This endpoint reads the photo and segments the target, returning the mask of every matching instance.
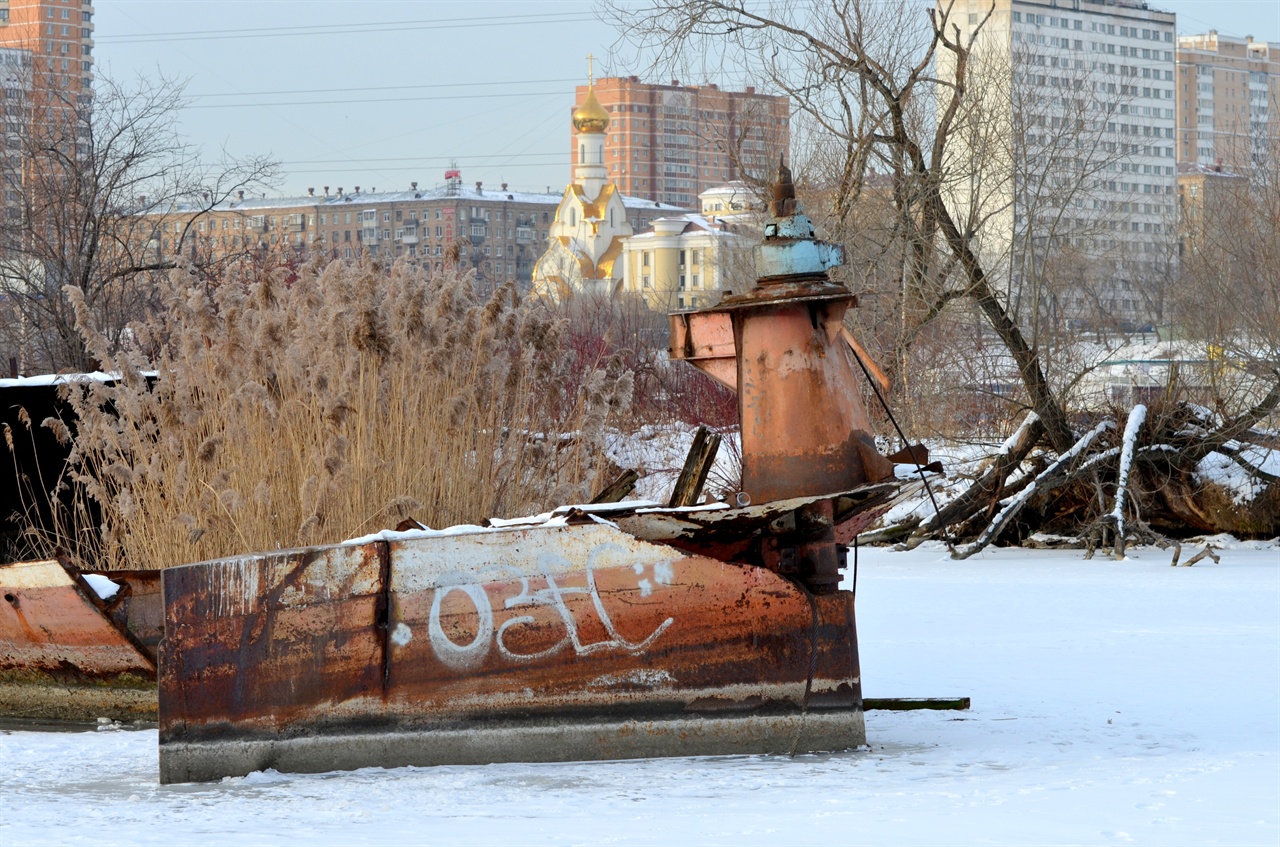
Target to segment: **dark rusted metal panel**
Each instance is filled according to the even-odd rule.
[[[67,720],[91,719],[102,716],[123,719],[151,718],[155,716],[155,667],[153,661],[111,621],[90,588],[55,560],[0,565],[0,715]]]
[[[383,593],[379,544],[283,551],[166,569],[162,576],[165,602],[165,637],[160,650],[160,722],[169,735],[205,726],[240,725],[268,732],[283,729],[301,719],[308,709],[367,696],[381,698],[383,639],[378,628],[378,607]]]
[[[92,594],[89,599],[103,610],[114,624],[141,652],[154,662],[159,643],[163,635],[163,601],[160,570],[114,570],[102,572],[85,572],[109,579],[119,587],[117,593],[108,599],[99,601]]]
[[[265,767],[311,770],[366,766],[774,751],[843,748],[864,743],[851,597],[843,592],[818,598],[768,570],[681,554],[668,546],[645,543],[609,526],[591,525],[419,538],[198,564],[165,571],[166,637],[161,655],[161,779],[167,782],[215,778]]]

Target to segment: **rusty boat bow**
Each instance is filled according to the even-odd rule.
[[[386,532],[337,546],[251,555],[164,570],[165,633],[159,659],[161,782],[208,780],[263,769],[314,771],[361,767],[839,750],[865,745],[853,595],[839,588],[847,547],[856,534],[905,493],[891,460],[876,452],[858,382],[867,366],[842,321],[856,299],[825,275],[840,259],[839,248],[816,241],[783,169],[757,258],[757,286],[710,309],[672,315],[671,357],[686,360],[737,392],[742,431],[743,490],[734,501],[681,508],[635,503],[566,508],[533,519],[443,531]]]

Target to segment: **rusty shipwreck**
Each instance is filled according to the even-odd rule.
[[[442,530],[387,531],[333,546],[255,554],[166,568],[162,573],[163,635],[156,660],[161,782],[203,781],[265,769],[312,772],[363,767],[839,750],[866,744],[853,595],[840,587],[848,547],[859,532],[918,485],[925,457],[918,447],[888,458],[876,451],[859,383],[873,369],[843,325],[856,298],[826,275],[842,258],[838,247],[817,241],[783,168],[774,191],[763,243],[756,248],[757,284],[711,308],[672,314],[670,356],[696,366],[737,392],[742,442],[742,489],[733,502],[684,506],[631,502],[564,507],[536,517]]]

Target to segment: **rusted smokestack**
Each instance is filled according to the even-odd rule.
[[[716,307],[671,315],[671,357],[683,358],[737,392],[741,429],[743,490],[752,503],[838,495],[866,484],[893,478],[893,463],[877,452],[861,394],[861,373],[842,325],[846,311],[857,302],[847,289],[830,281],[826,271],[843,263],[842,248],[816,239],[812,222],[799,208],[790,171],[781,161],[770,199],[771,218],[764,225],[764,239],[755,249],[757,284],[745,294],[726,295]],[[783,571],[790,567],[815,594],[835,591],[839,581],[840,559],[833,533],[832,499],[820,499],[797,511],[795,528],[777,543],[789,551],[776,565]]]

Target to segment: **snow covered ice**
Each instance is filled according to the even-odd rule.
[[[1170,553],[1139,547],[1123,562],[1083,559],[1079,551],[988,550],[968,561],[954,563],[939,546],[910,552],[861,549],[857,588],[864,694],[869,697],[972,696],[969,712],[868,712],[869,751],[826,755],[397,769],[306,775],[260,773],[215,784],[158,786],[156,732],[0,733],[0,844],[373,843],[591,844],[1280,844],[1280,544],[1228,543],[1220,563],[1170,568]]]

